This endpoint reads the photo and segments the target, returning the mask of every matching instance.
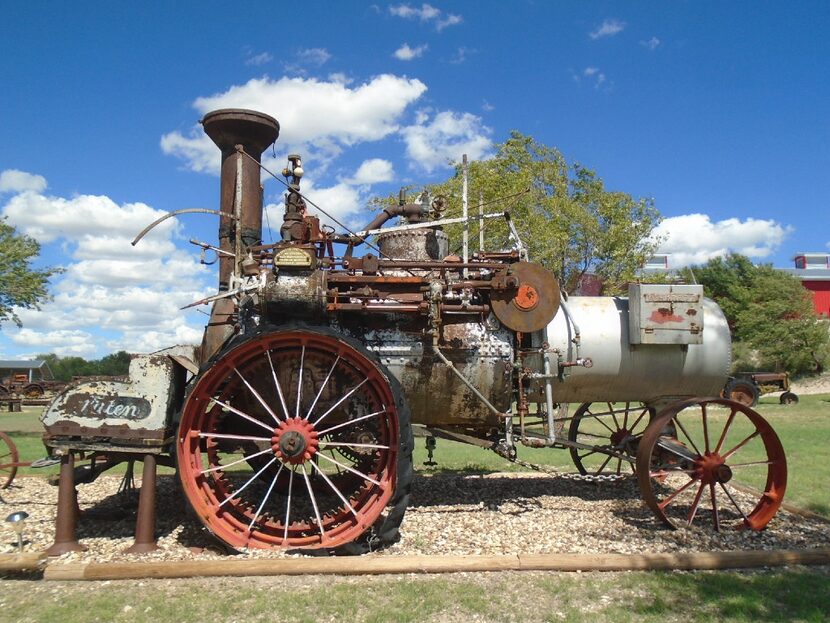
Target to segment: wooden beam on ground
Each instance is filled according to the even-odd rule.
[[[0,554],[0,572],[32,571],[40,568],[46,563],[46,556],[45,552],[29,552],[23,553]]]
[[[310,575],[322,574],[345,575],[364,575],[418,573],[488,572],[530,570],[561,571],[577,571],[663,570],[668,569],[701,570],[766,567],[793,565],[830,565],[830,547],[803,550],[702,552],[643,554],[562,554],[483,556],[376,556],[248,559],[188,561],[48,564],[44,572],[44,580],[103,580],[235,576]]]

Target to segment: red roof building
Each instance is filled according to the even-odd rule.
[[[795,268],[786,270],[800,279],[805,288],[811,292],[815,309],[820,316],[830,317],[830,253],[797,253],[794,258]]]

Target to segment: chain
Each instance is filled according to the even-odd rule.
[[[605,483],[617,483],[627,478],[627,475],[614,473],[612,474],[584,474],[573,472],[565,472],[545,466],[522,460],[515,456],[512,457],[501,452],[494,448],[494,452],[503,458],[513,463],[532,470],[566,479],[584,482]]]

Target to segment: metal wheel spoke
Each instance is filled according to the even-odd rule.
[[[665,510],[674,500],[677,496],[694,484],[697,480],[691,479],[689,481],[675,491],[661,502],[658,505],[661,510]],[[652,476],[656,475],[650,472],[650,473],[651,477]]]
[[[317,456],[331,462],[352,473],[378,486],[382,486],[380,482],[361,472],[334,459],[323,454],[318,453]]]
[[[386,412],[385,407],[383,410],[365,415],[357,418],[352,419],[340,424],[331,427],[325,430],[318,432],[318,436],[322,437],[324,435],[330,433],[330,432],[356,423],[363,420],[380,415]]]
[[[648,407],[644,407],[642,411],[631,426],[630,430],[633,431],[635,430],[637,425],[648,412]]]
[[[261,503],[257,509],[255,514],[249,525],[248,532],[252,530],[254,525],[259,517],[276,484],[279,477],[285,466],[285,464],[281,464],[268,489],[265,494]]]
[[[716,498],[715,488],[714,483],[710,483],[709,485],[712,508],[713,522],[715,531],[719,532],[720,528],[719,513]]]
[[[756,461],[737,464],[729,464],[730,469],[733,469],[741,467],[748,467],[762,465],[774,465],[779,463],[779,461],[773,460],[769,460],[767,461]]]
[[[612,417],[612,418],[617,429],[618,431],[621,428],[617,419],[615,410],[614,409],[610,402],[608,403],[607,403],[609,407],[609,412]]]
[[[300,406],[302,390],[303,378],[303,371],[305,351],[305,345],[303,345],[301,350],[301,354],[299,370],[297,390],[297,398],[295,415],[296,419],[300,417]]]
[[[727,419],[718,442],[715,448],[714,452],[719,453],[726,438],[729,429],[735,417],[737,410],[733,407],[731,412]]]
[[[278,460],[276,456],[265,465],[250,478],[243,486],[236,490],[228,497],[219,504],[220,508],[226,503],[235,498],[240,494],[251,484],[269,467],[276,461]]]
[[[718,483],[725,493],[737,510],[747,524],[750,523],[748,518],[746,514],[742,510],[726,487],[724,483]]]
[[[708,430],[708,426],[707,407],[705,403],[701,405],[703,434],[705,446],[705,450],[707,454],[710,452],[710,446]]]
[[[346,400],[363,385],[370,379],[366,378],[346,394],[331,407],[322,416],[313,422],[315,426],[337,407]]]
[[[589,437],[606,440],[607,439],[607,435],[601,435],[593,433],[580,431],[578,434],[581,437]]]
[[[598,422],[610,432],[613,433],[617,432],[614,430],[606,424],[603,420],[599,419],[599,415],[590,414],[586,414],[587,417],[591,417],[595,418]],[[608,414],[604,414],[602,415],[606,415]]]
[[[212,398],[212,402],[216,403],[231,412],[271,432],[275,429],[272,427],[257,419],[232,406],[219,400]]]
[[[363,443],[339,442],[333,442],[321,441],[318,445],[325,446],[334,446],[353,447],[358,448],[381,449],[389,449],[388,445],[369,444]]]
[[[623,428],[627,429],[629,413],[630,411],[630,402],[626,402],[626,405],[624,413],[624,417]]]
[[[314,494],[304,465],[300,463],[300,466],[314,511],[317,523],[319,527],[322,538],[325,538],[325,533],[315,495]]]
[[[698,456],[702,456],[702,454],[696,446],[690,435],[688,433],[685,428],[680,421],[678,416],[674,416],[673,420],[684,434],[692,447]]]
[[[246,462],[251,459],[273,451],[270,447],[266,449],[251,455],[244,456],[240,459],[234,461],[230,463],[223,465],[218,465],[214,467],[203,470],[199,473],[204,474],[216,471],[223,470],[241,463]]]
[[[357,512],[345,497],[324,472],[312,461],[311,465],[329,486],[337,496],[346,506],[357,519],[358,515]]]
[[[292,495],[294,474],[295,474],[294,470],[289,468],[289,482],[286,505],[286,510],[284,530],[283,540],[287,541],[288,537],[289,523]]]
[[[252,394],[253,394],[257,400],[278,424],[279,423],[279,419],[270,407],[262,397],[253,387],[242,375],[236,368],[232,368]]]
[[[219,433],[211,433],[199,432],[197,436],[204,438],[210,438],[233,439],[239,440],[260,441],[264,441],[271,442],[271,437],[260,437],[243,435],[239,435]]]
[[[621,458],[618,458],[617,463],[616,474],[619,475],[621,474],[622,460]]]
[[[760,431],[756,429],[756,431],[751,434],[742,441],[737,445],[727,452],[723,454],[723,459],[725,460],[737,452],[741,448],[749,442],[760,434]]]
[[[307,414],[304,416],[307,421],[310,417],[318,401],[329,381],[331,376],[335,369],[341,358],[340,354],[338,354],[332,366],[324,380],[311,405],[308,410]]]
[[[697,512],[702,494],[705,486],[702,482],[696,494],[691,508],[687,517],[687,525],[691,526],[693,522]]]
[[[280,401],[286,420],[290,418],[284,396],[276,374],[274,366],[269,351],[266,351],[266,356],[268,360],[278,397]]]
[[[613,457],[612,455],[608,455],[606,459],[605,460],[596,471],[595,473],[598,474],[602,472],[606,465],[610,462]]]

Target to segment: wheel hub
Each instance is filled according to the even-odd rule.
[[[272,440],[272,448],[276,455],[284,462],[295,464],[300,464],[309,460],[317,453],[319,446],[318,434],[313,425],[307,420],[300,418],[292,418],[281,423],[275,430]]]
[[[725,463],[725,459],[721,455],[714,453],[708,453],[695,461],[695,474],[704,484],[725,483],[730,481],[733,474],[731,468]]]

